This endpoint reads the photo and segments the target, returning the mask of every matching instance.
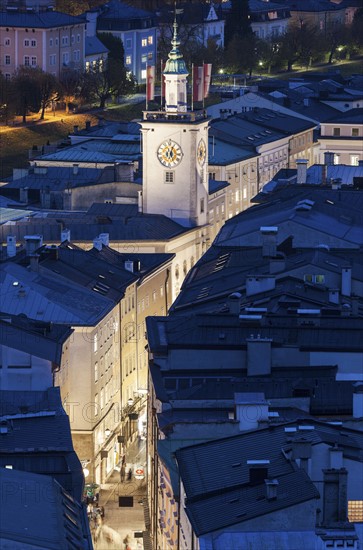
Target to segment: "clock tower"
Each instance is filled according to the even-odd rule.
[[[171,49],[162,76],[165,80],[165,110],[155,111],[144,111],[141,123],[143,159],[143,211],[147,213],[162,214],[187,227],[205,225],[207,220],[208,180],[208,139],[209,119],[204,111],[187,111],[187,80],[188,72],[180,50],[176,20],[174,20],[174,29]]]

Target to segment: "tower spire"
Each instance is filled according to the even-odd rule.
[[[165,80],[165,107],[166,111],[175,112],[181,111],[182,112],[187,110],[187,81],[188,71],[182,54],[179,49],[180,43],[178,32],[177,16],[176,1],[174,4],[174,11],[173,34],[171,42],[172,48],[169,53],[168,56],[163,73]]]

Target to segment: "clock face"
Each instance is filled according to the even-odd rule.
[[[203,165],[205,161],[206,155],[206,147],[205,143],[203,139],[202,138],[199,142],[197,150],[197,158],[200,165]]]
[[[175,142],[169,139],[163,142],[159,147],[157,151],[157,155],[159,160],[162,165],[169,168],[177,166],[181,162],[183,154],[180,146]]]

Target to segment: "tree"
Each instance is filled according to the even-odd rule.
[[[6,78],[0,71],[0,121],[7,125],[9,121],[15,112],[16,109],[15,92],[12,80]]]
[[[65,103],[66,111],[67,115],[69,112],[69,104],[71,103],[79,96],[81,88],[82,76],[79,72],[73,69],[66,68],[62,70],[59,80],[60,84],[60,90],[61,96]]]
[[[294,64],[298,62],[303,65],[310,66],[313,60],[322,53],[321,34],[317,30],[317,29],[302,22],[300,25],[296,24],[290,27],[283,36],[281,42],[281,46],[279,50],[279,54],[280,60],[286,64],[287,71],[292,71]]]
[[[234,74],[247,72],[251,75],[253,71],[257,66],[260,58],[260,42],[254,34],[250,36],[246,35],[242,37],[236,34],[235,34],[228,46],[225,52],[225,66],[228,72]]]
[[[97,36],[99,39],[109,51],[108,55],[108,59],[113,59],[117,61],[121,61],[124,65],[124,49],[122,40],[118,37],[115,36],[110,33],[97,33]]]
[[[30,67],[22,66],[15,72],[12,81],[14,87],[16,100],[16,111],[22,118],[23,123],[26,123],[26,117],[29,112],[38,112],[41,106],[39,87],[34,76],[34,69]]]
[[[225,47],[227,47],[236,34],[239,38],[251,37],[253,34],[250,21],[249,6],[249,0],[231,0],[231,8],[226,18],[224,35]]]
[[[127,72],[121,62],[111,58],[106,61],[105,66],[99,62],[84,74],[83,83],[81,94],[85,99],[91,102],[97,101],[100,109],[104,109],[108,99],[117,97],[131,93],[135,88],[135,81],[133,75]]]
[[[40,108],[41,112],[40,119],[43,120],[45,115],[45,110],[51,105],[53,101],[58,101],[60,94],[60,86],[55,76],[49,73],[43,71],[38,68],[34,70],[33,79],[34,77],[38,86],[40,101]]]

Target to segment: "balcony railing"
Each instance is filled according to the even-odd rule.
[[[195,122],[203,120],[208,118],[207,110],[198,110],[200,111],[183,112],[179,112],[153,111],[143,111],[143,120],[150,121],[155,121],[159,122],[161,121],[190,122]]]

